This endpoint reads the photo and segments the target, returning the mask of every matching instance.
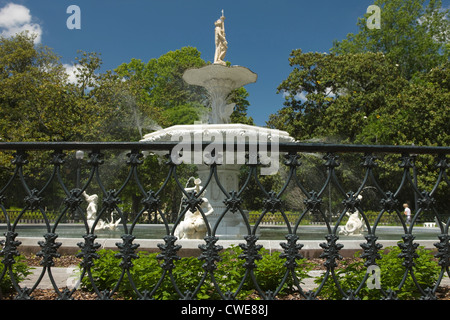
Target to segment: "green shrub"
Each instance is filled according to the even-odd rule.
[[[257,267],[254,271],[255,280],[259,287],[264,292],[275,292],[285,276],[287,268],[283,264],[287,261],[280,257],[280,252],[276,251],[271,253],[268,249],[260,249],[261,259],[256,262]],[[217,264],[218,268],[214,273],[217,279],[228,279],[220,286],[222,291],[235,291],[240,284],[246,271],[243,265],[243,260],[238,257],[243,253],[241,248],[233,246],[231,248],[224,250],[221,254],[222,261]],[[304,279],[309,278],[308,272],[312,269],[312,264],[307,262],[306,259],[300,259],[296,261],[299,265],[295,270],[295,275],[299,282]],[[243,285],[242,290],[237,297],[239,300],[245,298],[255,290],[255,285],[249,276]],[[278,294],[281,296],[288,294],[294,291],[295,282],[290,274]]]
[[[28,275],[32,274],[31,268],[24,262],[25,257],[21,256],[18,256],[14,258],[16,262],[12,266],[12,271],[15,281],[19,283],[26,279]],[[10,273],[7,269],[0,283],[0,293],[4,295],[10,294],[15,291],[11,280]],[[0,263],[0,275],[2,275],[5,267],[3,263]]]
[[[132,280],[138,291],[142,293],[146,290],[152,294],[152,299],[175,300],[181,298],[172,282],[172,278],[180,293],[194,292],[204,276],[206,271],[202,268],[204,262],[194,257],[182,258],[174,262],[175,267],[169,276],[168,272],[160,284],[163,273],[160,261],[156,258],[157,254],[151,254],[144,252],[138,252],[139,259],[133,259],[133,266],[129,271]],[[254,292],[255,288],[250,276],[242,283],[246,270],[242,265],[245,261],[239,257],[243,252],[241,248],[233,246],[220,252],[221,261],[217,262],[217,268],[214,272],[214,279],[223,294],[230,292],[234,293],[241,287],[235,298],[244,299]],[[253,271],[261,290],[274,292],[281,283],[286,271],[284,264],[285,260],[279,257],[279,252],[271,253],[263,248],[260,252],[262,259],[257,261],[258,268]],[[99,291],[114,289],[123,271],[119,265],[121,260],[116,257],[117,252],[103,249],[98,251],[100,258],[95,260],[94,266],[91,268],[93,280]],[[221,299],[212,279],[212,275],[208,274],[205,279],[195,298],[200,299]],[[125,298],[138,298],[126,276],[116,291]],[[307,273],[312,266],[302,259],[297,261],[301,266],[294,272],[299,280],[308,277]],[[286,294],[292,291],[294,283],[290,275],[279,294]],[[82,286],[87,290],[93,290],[89,277],[85,276],[82,281]],[[158,283],[158,288],[153,292]]]
[[[408,274],[405,282],[399,291],[399,287],[405,275],[405,268],[402,264],[405,259],[398,257],[402,250],[398,247],[389,247],[384,253],[380,253],[381,259],[376,261],[380,269],[380,283],[382,291],[387,292],[389,289],[396,292],[398,298],[402,300],[407,300],[419,298],[422,294],[415,284],[410,272]],[[414,261],[416,265],[412,268],[415,279],[422,289],[432,287],[437,281],[440,269],[431,252],[423,247],[421,247],[415,252],[419,255]],[[347,294],[349,290],[355,291],[360,285],[367,271],[363,259],[356,259],[352,261],[342,261],[342,268],[336,271],[335,273],[342,291]],[[324,299],[338,300],[344,298],[331,276],[329,277],[319,295]],[[364,300],[379,300],[385,297],[380,289],[370,289],[366,282],[362,287],[357,296]],[[318,284],[323,283],[324,275],[314,280]],[[358,258],[359,254],[354,256]]]

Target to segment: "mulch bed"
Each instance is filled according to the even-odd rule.
[[[55,264],[54,267],[72,267],[79,264],[79,263],[83,260],[72,255],[64,255],[59,258],[54,258],[53,260]],[[24,255],[26,264],[31,267],[37,267],[41,266],[39,261],[42,261],[42,258],[37,256],[33,254],[29,255]]]
[[[33,291],[32,296],[34,300],[54,300],[58,299],[58,294],[52,289],[37,289]],[[80,263],[82,260],[73,256],[61,256],[60,258],[56,258],[53,260],[55,263],[54,267],[72,267]],[[76,290],[71,297],[75,300],[97,300],[97,294],[81,290]],[[438,288],[436,295],[439,300],[450,300],[450,286],[444,286]],[[34,267],[40,266],[41,258],[34,255],[25,255],[26,262],[29,266]],[[325,260],[318,258],[312,258],[308,260],[314,264],[313,270],[327,270],[323,265]],[[299,294],[291,294],[282,298],[282,300],[301,300],[304,298]],[[343,258],[338,264],[338,268],[340,267],[343,261],[348,261],[356,259],[354,258]],[[2,298],[6,300],[14,299],[15,294],[8,296]],[[61,292],[64,288],[60,288]],[[118,299],[117,297],[113,299]]]

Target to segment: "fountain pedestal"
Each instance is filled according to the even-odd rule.
[[[227,210],[224,201],[227,198],[218,185],[214,178],[206,189],[206,196],[214,209],[214,213],[207,217],[212,229],[216,228],[215,235],[222,239],[235,239],[240,238],[249,233],[240,212],[238,211],[234,213],[229,211],[225,214],[219,224],[217,223],[221,215]],[[229,192],[239,190],[239,173],[241,165],[233,165],[217,166],[217,175],[222,186]],[[198,176],[202,181],[206,181],[210,174],[210,167],[206,165],[198,165]],[[244,210],[244,215],[245,213],[248,219],[248,212]]]

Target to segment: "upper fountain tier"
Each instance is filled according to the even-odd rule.
[[[210,103],[211,111],[208,122],[211,124],[225,124],[230,123],[230,117],[233,111],[235,104],[233,103],[228,103],[227,99],[230,93],[234,90],[244,86],[244,85],[256,82],[258,75],[247,68],[240,66],[232,66],[228,67],[220,64],[212,64],[199,68],[189,69],[183,74],[183,78],[188,84],[200,86],[205,88],[210,98]]]
[[[220,64],[212,64],[199,68],[187,69],[183,75],[183,78],[188,84],[202,86],[206,89],[210,97],[211,111],[208,124],[178,125],[167,128],[145,135],[143,141],[178,141],[178,137],[191,134],[195,137],[201,136],[204,141],[217,140],[217,137],[222,137],[224,142],[228,137],[241,137],[248,136],[250,139],[255,138],[254,142],[266,141],[267,142],[291,142],[295,141],[287,132],[268,128],[242,124],[234,124],[230,123],[230,116],[233,111],[235,103],[228,104],[227,99],[231,91],[250,83],[256,82],[257,78],[257,74],[242,66],[224,66]]]

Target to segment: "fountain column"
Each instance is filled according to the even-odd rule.
[[[228,67],[217,63],[200,68],[190,69],[184,73],[183,78],[188,84],[201,86],[206,89],[210,100],[210,104],[211,112],[209,118],[209,125],[204,128],[215,132],[215,136],[219,135],[223,142],[227,141],[227,134],[234,135],[238,131],[243,129],[242,125],[236,124],[230,124],[230,117],[234,109],[235,104],[228,103],[227,99],[231,91],[250,83],[256,82],[257,75],[248,69],[240,66],[234,66]],[[216,227],[216,234],[219,237],[223,239],[232,239],[241,238],[248,233],[242,217],[240,213],[227,212],[217,226],[216,224],[222,214],[227,209],[223,201],[227,198],[219,187],[214,179],[212,179],[206,190],[206,195],[214,209],[214,213],[207,218],[212,228]],[[237,164],[235,156],[232,163],[227,163],[227,159],[223,159],[223,163],[217,167],[218,179],[227,192],[235,191],[239,191],[239,175],[241,164]],[[210,173],[210,167],[203,164],[198,164],[198,174],[201,180],[205,183]]]
[[[217,226],[215,225],[226,208],[224,201],[226,197],[213,178],[213,179],[206,189],[206,196],[214,209],[214,213],[207,217],[210,224],[211,228],[217,227],[216,234],[220,239],[232,239],[241,238],[248,233],[242,217],[239,212],[233,213],[229,211],[225,214],[223,218]],[[241,165],[232,165],[223,166],[223,165],[217,167],[217,174],[220,182],[227,192],[239,190],[239,173]],[[205,165],[198,165],[198,176],[202,181],[206,181],[210,174],[210,167]]]

